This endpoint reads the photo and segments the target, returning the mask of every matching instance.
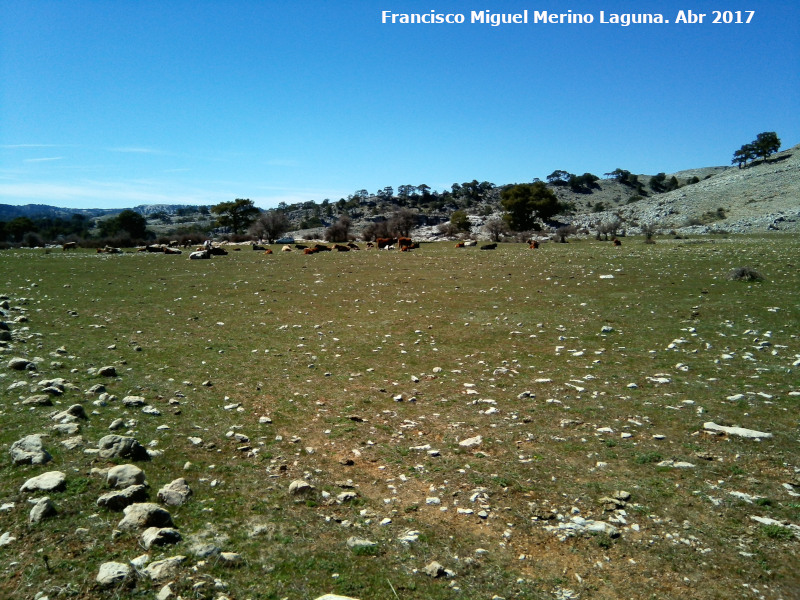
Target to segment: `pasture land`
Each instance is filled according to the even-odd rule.
[[[602,242],[579,240],[532,249],[503,243],[494,252],[429,243],[410,253],[367,251],[312,254],[242,251],[194,262],[187,256],[19,250],[0,252],[0,293],[8,296],[3,318],[13,333],[0,349],[0,533],[16,539],[0,547],[0,598],[153,598],[167,581],[182,597],[310,600],[329,592],[365,599],[602,598],[800,598],[800,454],[800,378],[800,237],[779,235],[681,240]],[[101,563],[126,562],[145,554],[138,532],[115,531],[122,514],[97,507],[96,498],[108,491],[102,471],[113,465],[91,451],[118,417],[125,422],[120,434],[132,436],[155,452],[151,461],[136,463],[146,472],[151,502],[161,486],[184,476],[194,493],[188,504],[168,508],[184,541],[148,551],[151,561],[178,554],[187,557],[177,575],[156,583],[144,577],[105,591],[94,582]],[[27,479],[53,469],[67,473],[66,490],[49,493],[57,516],[36,524],[28,523],[31,493],[18,491]],[[53,460],[45,465],[12,466],[8,453],[13,441],[40,432]],[[89,415],[79,423],[83,444],[68,450],[49,416],[77,402]],[[67,390],[48,407],[21,403],[54,378],[64,378]],[[772,433],[760,440],[704,432],[704,422]],[[728,280],[729,270],[751,266],[766,277],[758,283]],[[15,371],[6,366],[13,356],[33,360],[37,371]],[[290,495],[289,484],[302,478],[315,487],[307,495]],[[129,395],[141,396],[158,415],[121,403]],[[241,555],[235,565],[214,553],[203,557],[203,546]],[[85,391],[100,382],[114,398],[104,400]],[[423,571],[435,560],[447,571],[434,578]],[[95,369],[115,365],[116,377],[100,377]],[[347,545],[355,537],[375,545]]]

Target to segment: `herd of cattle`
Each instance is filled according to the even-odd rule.
[[[330,251],[343,252],[362,249],[358,245],[351,241],[346,244],[337,244],[329,245],[318,243],[311,245],[298,244],[282,246],[281,252],[301,251],[304,255]],[[379,238],[373,241],[366,242],[366,249],[392,250],[397,249],[402,252],[407,252],[419,248],[419,242],[415,242],[409,237]],[[189,259],[209,259],[215,255],[227,255],[228,251],[220,246],[214,246],[210,241],[206,241],[202,246],[189,253]],[[170,254],[181,254],[177,241],[167,244],[148,245],[137,248],[137,252],[148,252]],[[118,254],[123,252],[120,248],[106,246],[97,249],[97,253]],[[478,246],[478,242],[474,240],[458,241],[454,247],[461,248]],[[257,243],[251,243],[252,250],[272,254],[273,250]],[[63,251],[77,249],[77,242],[69,242],[62,244]],[[493,250],[497,248],[497,242],[480,245],[480,250]],[[535,240],[529,240],[529,249],[539,249],[540,242]],[[621,241],[615,237],[612,241],[615,246],[621,246]],[[239,246],[232,248],[237,251],[241,249]]]

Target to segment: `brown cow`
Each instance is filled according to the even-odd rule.
[[[309,248],[307,247],[303,249],[303,254],[307,255],[317,253],[319,252],[319,250],[315,248]]]
[[[612,241],[613,245],[616,246],[621,246],[622,244],[622,243],[619,239],[615,238]]]
[[[264,254],[273,254],[273,250],[268,248],[264,251]]]
[[[360,250],[360,248],[358,245],[353,242],[348,242],[347,245],[350,249],[355,250]]]
[[[329,246],[317,243],[313,247],[317,252],[326,251],[331,251],[331,249]]]
[[[463,248],[465,247],[465,243],[462,241],[456,243],[455,248]]]
[[[389,247],[398,242],[396,238],[376,238],[376,242],[378,249],[384,249]]]
[[[412,246],[412,242],[411,238],[407,237],[399,237],[397,243],[401,250],[410,249]]]
[[[351,250],[348,246],[337,244],[335,244],[333,248],[335,250],[338,252],[347,252]]]
[[[71,242],[67,242],[62,244],[62,251],[65,251],[73,249],[77,249],[77,242],[73,241]]]
[[[536,240],[532,240],[529,245],[529,248],[532,249],[538,249],[539,247],[539,242]]]

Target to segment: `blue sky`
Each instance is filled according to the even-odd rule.
[[[501,184],[544,178],[556,169],[601,175],[618,167],[637,173],[672,172],[693,167],[729,164],[733,151],[763,131],[776,131],[786,147],[800,142],[800,3],[793,0],[763,2],[610,0],[598,1],[363,1],[129,0],[0,0],[0,204],[38,203],[77,208],[120,208],[153,203],[212,204],[247,197],[264,209],[285,202],[337,200],[358,190],[426,184],[437,191],[473,179]],[[523,11],[592,13],[593,24],[469,24],[471,10],[518,14]],[[461,13],[466,24],[382,24],[381,10],[399,13]],[[671,23],[623,26],[599,23],[600,11],[611,13],[662,13]],[[756,9],[750,24],[712,24],[713,10],[745,11]],[[673,21],[680,9],[707,14],[702,24],[680,24]]]

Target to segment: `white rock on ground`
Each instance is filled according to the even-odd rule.
[[[117,586],[127,580],[132,575],[132,569],[129,565],[117,562],[107,562],[100,566],[96,580],[99,585],[105,587]]]
[[[58,471],[47,472],[27,480],[20,488],[20,492],[32,492],[41,491],[45,492],[62,491],[65,487],[66,481],[66,477],[65,473]]]

